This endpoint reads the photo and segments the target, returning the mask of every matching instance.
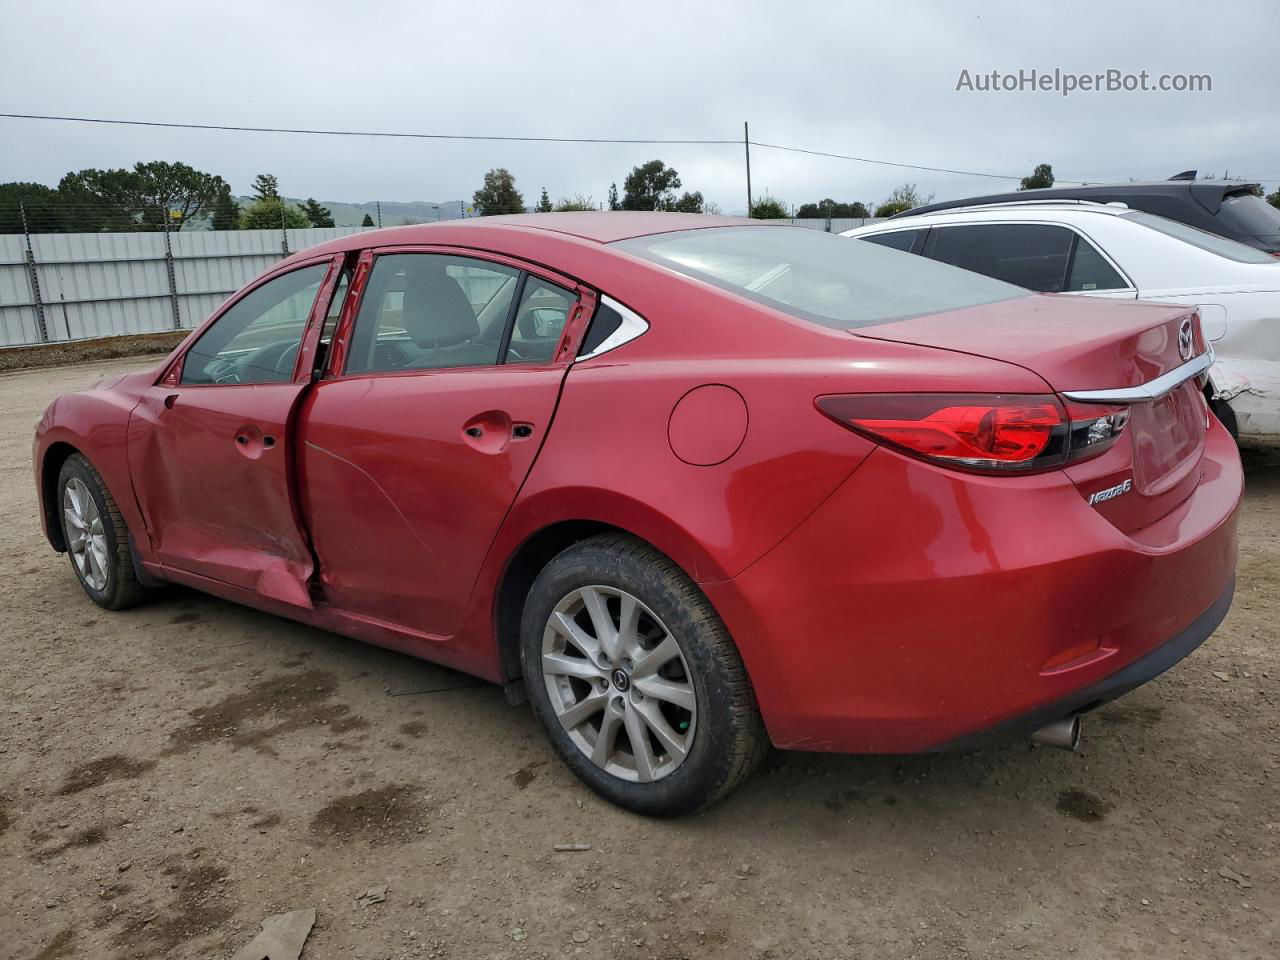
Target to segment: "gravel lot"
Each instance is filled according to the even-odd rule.
[[[526,708],[509,708],[498,689],[405,657],[175,588],[132,612],[107,614],[84,598],[64,557],[52,553],[39,532],[30,469],[31,427],[51,397],[140,362],[112,361],[0,376],[0,577],[5,585],[0,652],[0,956],[19,958],[228,957],[254,936],[265,916],[313,906],[319,915],[303,958],[639,958],[1274,957],[1280,954],[1280,654],[1280,454],[1249,455],[1237,602],[1217,636],[1167,675],[1090,717],[1079,754],[1015,745],[983,753],[890,759],[774,753],[765,770],[719,808],[679,822],[648,822],[602,804],[562,770]],[[384,902],[357,902],[360,894],[386,886]],[[554,852],[560,843],[591,844],[582,852]]]

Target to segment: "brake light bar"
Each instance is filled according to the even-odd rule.
[[[1073,404],[1068,409],[1056,395],[890,394],[822,395],[815,402],[819,410],[840,424],[868,438],[930,462],[972,471],[990,473],[1031,472],[1053,468],[1101,454],[1115,442],[1128,422],[1128,408],[1119,405]]]

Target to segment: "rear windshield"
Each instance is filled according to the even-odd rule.
[[[1280,211],[1262,198],[1252,194],[1240,194],[1225,197],[1216,218],[1235,233],[1273,240],[1280,239]]]
[[[1139,211],[1126,214],[1130,219],[1157,231],[1184,241],[1199,248],[1236,262],[1277,264],[1277,260],[1267,253],[1234,240],[1204,231],[1186,224]]]
[[[777,226],[750,226],[691,230],[624,240],[614,245],[687,275],[827,327],[846,329],[1006,300],[1029,295],[1025,289],[921,257],[804,228]]]

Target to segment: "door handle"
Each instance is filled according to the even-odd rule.
[[[533,425],[525,423],[513,425],[512,432],[513,437],[522,439],[530,437],[533,433]]]

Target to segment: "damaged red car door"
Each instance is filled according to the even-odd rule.
[[[360,302],[351,328],[339,330],[332,371],[316,384],[302,408],[298,454],[303,511],[320,567],[315,580],[325,602],[352,614],[434,636],[449,637],[460,627],[479,568],[549,429],[569,361],[572,338],[594,295],[565,278],[535,274],[514,261],[422,251],[391,251],[366,259],[367,281],[355,280]]]
[[[222,311],[159,383],[148,389],[131,416],[129,432],[130,467],[156,558],[171,570],[255,591],[265,598],[300,606],[311,606],[307,584],[314,566],[292,493],[292,437],[296,407],[312,376],[310,357],[341,262],[328,258],[268,277]]]

